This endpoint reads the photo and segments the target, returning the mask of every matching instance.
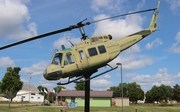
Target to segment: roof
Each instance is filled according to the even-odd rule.
[[[57,95],[57,96],[72,97],[85,97],[85,91],[60,91]],[[113,94],[113,91],[90,91],[90,97],[105,97],[112,98]]]
[[[38,89],[33,85],[23,84],[22,89],[20,90],[35,92],[33,93],[38,93]]]

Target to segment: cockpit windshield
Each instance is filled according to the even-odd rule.
[[[59,65],[60,67],[62,60],[62,53],[59,53],[55,54],[55,55],[53,59],[51,64]]]

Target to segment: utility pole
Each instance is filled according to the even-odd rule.
[[[30,76],[29,81],[29,104],[30,102],[30,87],[32,75],[32,72],[31,72],[27,74],[31,75]]]

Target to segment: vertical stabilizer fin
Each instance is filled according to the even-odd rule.
[[[158,13],[160,5],[160,1],[159,0],[157,8],[154,13],[152,17],[151,22],[149,28],[151,31],[152,32],[154,32],[156,29],[158,16]]]

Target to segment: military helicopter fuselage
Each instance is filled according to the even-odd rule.
[[[68,48],[63,50],[57,51],[58,52],[54,53],[53,58],[50,65],[49,66],[46,70],[44,76],[47,80],[57,80],[61,78],[65,78],[70,76],[74,77],[75,76],[80,76],[84,74],[87,74],[92,72],[96,72],[98,67],[99,68],[105,66],[105,65],[116,57],[117,57],[120,52],[120,48],[117,42],[111,40],[111,36],[109,35],[102,35],[104,36],[100,36],[92,37],[83,41],[79,43],[75,46],[71,48]],[[51,73],[49,74],[45,74],[49,72]]]
[[[98,69],[106,65],[115,58],[123,51],[135,44],[156,30],[156,26],[158,14],[158,11],[159,5],[157,9],[153,14],[149,28],[116,40],[113,40],[111,35],[94,36],[80,42],[75,46],[55,52],[52,57],[51,63],[47,68],[44,73],[44,78],[48,80],[58,80],[62,78],[66,78],[69,77],[69,78],[82,76],[84,75],[91,74],[95,73]]]

